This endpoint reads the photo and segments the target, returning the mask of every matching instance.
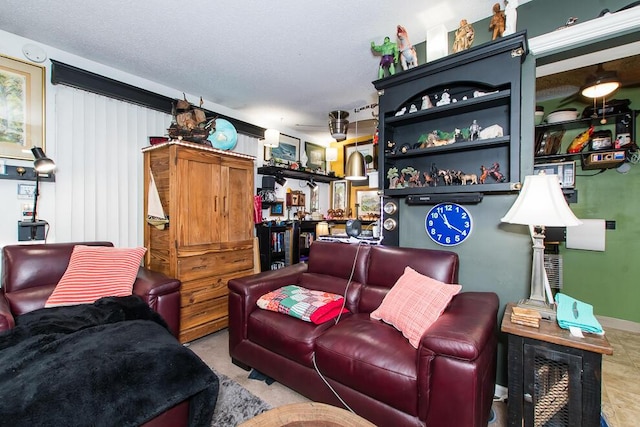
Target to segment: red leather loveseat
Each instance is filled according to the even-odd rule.
[[[111,242],[94,241],[90,242],[12,245],[4,246],[2,250],[2,274],[0,294],[0,332],[13,328],[15,324],[14,316],[30,312],[43,307],[47,299],[65,272],[75,245],[114,246]],[[175,337],[179,330],[180,281],[141,267],[134,282],[133,293],[140,296],[153,309],[163,317]],[[144,427],[172,427],[187,426],[189,421],[189,401],[185,400],[146,423]]]
[[[308,264],[299,264],[229,281],[229,351],[234,363],[245,368],[253,368],[315,401],[344,407],[316,371],[316,367],[344,402],[359,415],[379,426],[437,426],[486,427],[494,394],[496,365],[498,296],[490,292],[462,292],[454,296],[446,310],[422,337],[416,350],[394,326],[371,319],[369,314],[379,306],[387,293],[408,266],[420,273],[446,283],[457,283],[458,257],[454,252],[434,250],[336,243],[316,241],[311,246]],[[337,322],[330,321],[317,325],[283,314],[258,308],[256,302],[263,294],[290,284],[343,295],[352,272],[353,278],[346,293],[346,307],[351,311]]]

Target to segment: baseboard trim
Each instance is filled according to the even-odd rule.
[[[597,315],[596,318],[604,328],[612,328],[636,333],[640,333],[640,323],[635,322],[611,317]]]

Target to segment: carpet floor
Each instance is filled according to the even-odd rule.
[[[265,381],[250,379],[248,372],[232,364],[228,351],[228,332],[226,328],[220,331],[191,342],[189,346],[202,360],[216,372],[221,375],[221,391],[211,427],[234,427],[267,409],[293,403],[309,402],[310,400],[277,382],[267,385]],[[494,419],[489,423],[489,427],[502,427],[507,425],[506,405],[501,402],[494,402]]]

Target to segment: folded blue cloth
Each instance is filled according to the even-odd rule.
[[[602,334],[603,330],[600,324],[593,314],[593,306],[575,299],[562,293],[555,294],[555,300],[557,304],[557,311],[556,315],[558,324],[561,328],[568,329],[572,326],[579,328],[586,332],[598,334]]]

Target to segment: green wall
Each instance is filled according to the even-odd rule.
[[[640,322],[640,311],[637,307],[640,300],[640,289],[636,284],[634,265],[636,253],[640,250],[640,214],[640,198],[636,196],[637,192],[636,188],[640,183],[640,166],[633,164],[628,174],[620,174],[614,169],[608,169],[601,174],[596,170],[581,170],[579,160],[576,172],[576,188],[578,192],[578,201],[570,206],[578,218],[615,220],[617,229],[606,231],[605,252],[566,249],[562,244],[561,249],[564,271],[564,287],[563,292],[593,305],[595,314],[637,322]],[[632,109],[640,109],[640,88],[626,89],[622,88],[612,95],[613,99],[630,99]],[[545,112],[551,112],[556,109],[574,107],[581,113],[588,104],[578,102],[559,107],[557,99],[538,104],[545,107]],[[570,142],[583,128],[565,133],[561,151],[565,152]],[[609,120],[609,125],[595,129],[610,129],[615,136],[614,120]],[[636,135],[640,120],[635,120]]]

